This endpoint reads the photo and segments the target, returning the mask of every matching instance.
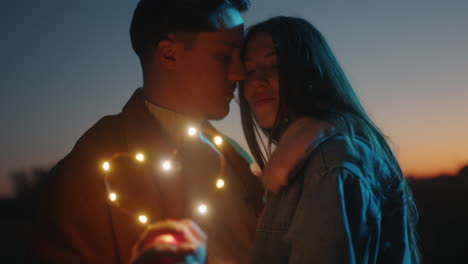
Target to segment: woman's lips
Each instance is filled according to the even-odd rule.
[[[268,97],[266,98],[259,98],[254,100],[254,106],[259,106],[270,103],[274,101],[274,98],[272,97]]]

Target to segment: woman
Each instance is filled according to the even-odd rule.
[[[253,263],[419,263],[419,256],[415,234],[416,211],[409,187],[405,181],[398,163],[384,136],[365,112],[346,77],[321,33],[308,22],[300,18],[276,17],[251,27],[247,34],[243,53],[247,77],[239,89],[243,129],[250,149],[263,173],[262,179],[269,191],[263,217],[257,232]],[[277,150],[271,155],[271,145],[278,145]],[[263,145],[262,138],[266,138],[269,142]]]
[[[263,173],[261,177],[268,191],[263,216],[259,224],[251,263],[420,263],[415,230],[416,210],[411,193],[396,159],[384,136],[365,112],[328,45],[319,31],[304,19],[288,17],[275,17],[251,27],[246,36],[242,56],[245,62],[246,80],[242,82],[239,93],[243,128],[251,152]],[[193,241],[192,248],[203,245],[203,240]]]

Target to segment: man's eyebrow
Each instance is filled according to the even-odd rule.
[[[270,51],[268,52],[263,56],[266,58],[272,57],[277,55],[277,52],[273,50],[274,51]],[[243,60],[244,62],[248,62],[252,60],[250,57],[244,57]]]

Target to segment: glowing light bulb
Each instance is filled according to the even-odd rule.
[[[147,223],[148,219],[145,215],[140,215],[138,218],[139,222],[145,224]]]
[[[215,136],[214,139],[214,143],[219,146],[223,143],[223,141],[222,137],[218,136]]]
[[[218,179],[216,182],[216,187],[219,189],[223,188],[225,184],[224,180],[222,179]]]
[[[155,240],[156,243],[160,243],[171,244],[177,244],[177,240],[176,239],[173,235],[169,234],[164,234],[157,236],[157,238]]]
[[[145,158],[144,154],[140,153],[137,153],[135,157],[137,161],[142,162],[146,159]]]
[[[171,161],[167,160],[165,161],[163,161],[162,165],[162,169],[165,171],[170,171],[172,169],[172,165]]]
[[[109,171],[110,169],[110,163],[106,161],[106,162],[103,163],[102,167],[104,171]]]
[[[115,201],[117,200],[117,194],[115,193],[110,193],[109,195],[109,199],[114,202]]]
[[[198,131],[197,130],[195,127],[189,127],[187,132],[189,136],[193,137],[194,136],[196,135]]]
[[[200,206],[199,204],[198,211],[199,213],[203,215],[207,213],[208,209],[206,205],[205,204],[201,204]]]

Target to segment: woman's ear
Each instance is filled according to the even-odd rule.
[[[176,40],[175,35],[171,33],[166,38],[162,40],[158,43],[155,55],[158,62],[160,64],[167,69],[175,69],[177,65],[178,56],[183,46]]]

